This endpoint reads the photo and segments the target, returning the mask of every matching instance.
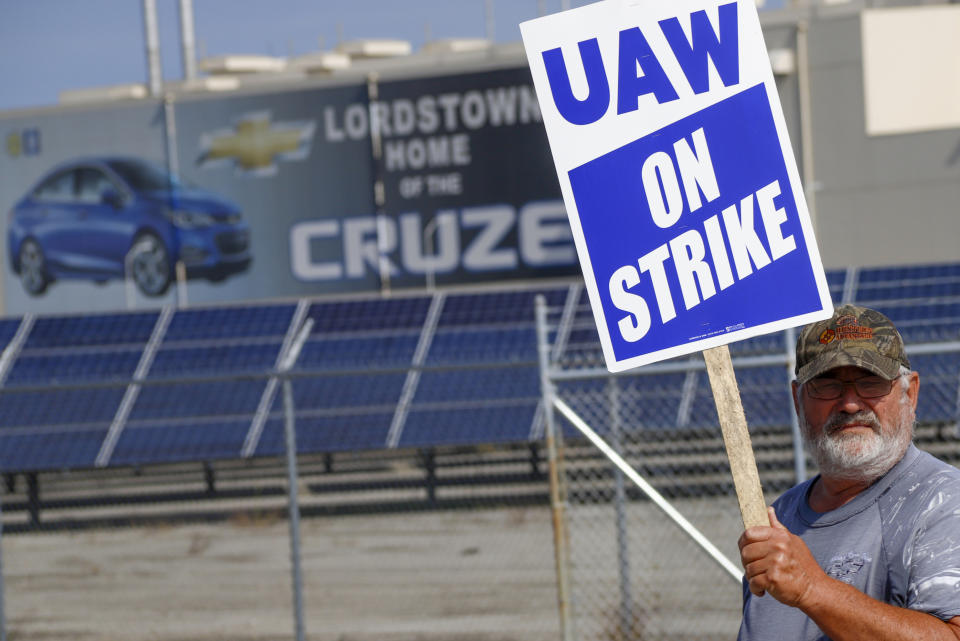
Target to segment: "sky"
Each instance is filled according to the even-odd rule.
[[[416,50],[427,39],[487,36],[487,7],[492,7],[494,41],[513,42],[521,40],[517,24],[540,15],[586,4],[591,0],[193,0],[197,57],[242,54],[290,56],[334,48],[339,41],[363,38],[397,38],[411,41]],[[0,111],[56,104],[61,90],[148,82],[141,0],[0,0]],[[163,74],[166,80],[180,80],[183,75],[180,49],[178,0],[156,0]]]

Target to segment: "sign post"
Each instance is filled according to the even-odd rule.
[[[704,350],[703,354],[715,402],[744,526],[769,525],[765,502],[754,457],[747,424],[736,381],[728,347],[725,345]]]
[[[829,317],[832,303],[812,229],[755,6],[752,0],[606,0],[521,24],[521,30],[576,247],[608,370],[616,372],[703,350],[746,526],[768,522],[727,344]]]

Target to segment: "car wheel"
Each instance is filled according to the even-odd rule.
[[[128,277],[132,277],[139,290],[145,295],[154,297],[163,295],[169,287],[172,280],[172,272],[167,248],[161,240],[153,234],[147,232],[136,239],[127,256]]]
[[[32,240],[28,239],[21,244],[19,255],[20,278],[25,291],[32,296],[39,296],[46,290],[50,280],[47,274],[44,254],[39,244]]]

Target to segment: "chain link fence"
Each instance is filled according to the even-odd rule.
[[[559,636],[554,548],[544,449],[536,437],[538,391],[531,293],[492,297],[398,296],[388,300],[312,301],[245,308],[195,308],[149,314],[45,318],[12,325],[0,400],[2,503],[0,635],[12,640],[76,639],[95,640],[310,639],[316,641],[492,639],[554,640]],[[283,372],[296,333],[311,320],[316,320],[294,369]]]
[[[84,318],[54,318],[7,324],[6,376],[0,393],[2,522],[3,627],[9,639],[192,639],[469,640],[720,639],[735,635],[740,609],[736,545],[741,523],[707,377],[699,357],[663,362],[612,377],[603,367],[592,316],[578,286],[549,289],[538,339],[530,291],[511,292],[292,304]],[[769,500],[810,472],[796,441],[789,396],[789,336],[776,334],[731,345],[762,483]],[[897,318],[922,381],[918,444],[947,461],[960,462],[956,425],[960,393],[960,347],[952,324]],[[308,317],[324,325],[313,329],[284,394],[283,355]],[[292,475],[284,456],[287,426],[294,427],[298,468]],[[588,441],[580,424],[597,432],[608,453]],[[290,509],[291,487],[300,522]]]
[[[568,433],[562,461],[567,498],[566,522],[569,533],[573,638],[580,640],[706,640],[734,638],[740,621],[740,585],[736,567],[732,573],[699,544],[605,456],[581,438]],[[673,438],[651,439],[650,435],[623,427],[636,421],[638,399],[627,382],[609,378],[594,389],[559,389],[558,394],[588,425],[698,531],[708,538],[731,563],[738,559],[735,542],[742,527],[720,432],[691,434],[688,448]]]
[[[48,472],[10,477],[3,493],[2,574],[6,639],[253,640],[298,639],[296,604],[301,599],[303,637],[311,640],[454,639],[557,639],[559,634],[551,520],[546,501],[545,463],[528,446],[497,446],[300,455],[296,485],[301,520],[297,529],[300,587],[295,590],[285,462],[279,458]]]
[[[554,408],[560,496],[553,509],[565,528],[566,548],[563,552],[567,573],[564,639],[580,641],[673,640],[707,641],[735,638],[739,626],[742,598],[737,540],[743,527],[710,385],[700,354],[658,363],[613,376],[604,366],[589,306],[582,296],[564,306],[543,304],[538,310],[545,406]],[[788,331],[730,345],[766,503],[813,472],[802,449],[790,394],[794,334]],[[919,416],[940,417],[918,425],[916,440],[921,447],[954,464],[960,463],[960,443],[956,431],[960,386],[960,344],[956,340],[907,345],[924,385]],[[624,468],[615,465],[616,456],[623,458]]]

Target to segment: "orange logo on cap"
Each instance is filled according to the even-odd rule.
[[[825,329],[821,334],[819,338],[819,342],[823,344],[829,344],[834,340],[836,336],[836,332],[831,329]]]
[[[848,340],[872,340],[874,332],[873,328],[862,326],[854,315],[845,315],[838,318],[836,322],[836,339],[845,341]]]

